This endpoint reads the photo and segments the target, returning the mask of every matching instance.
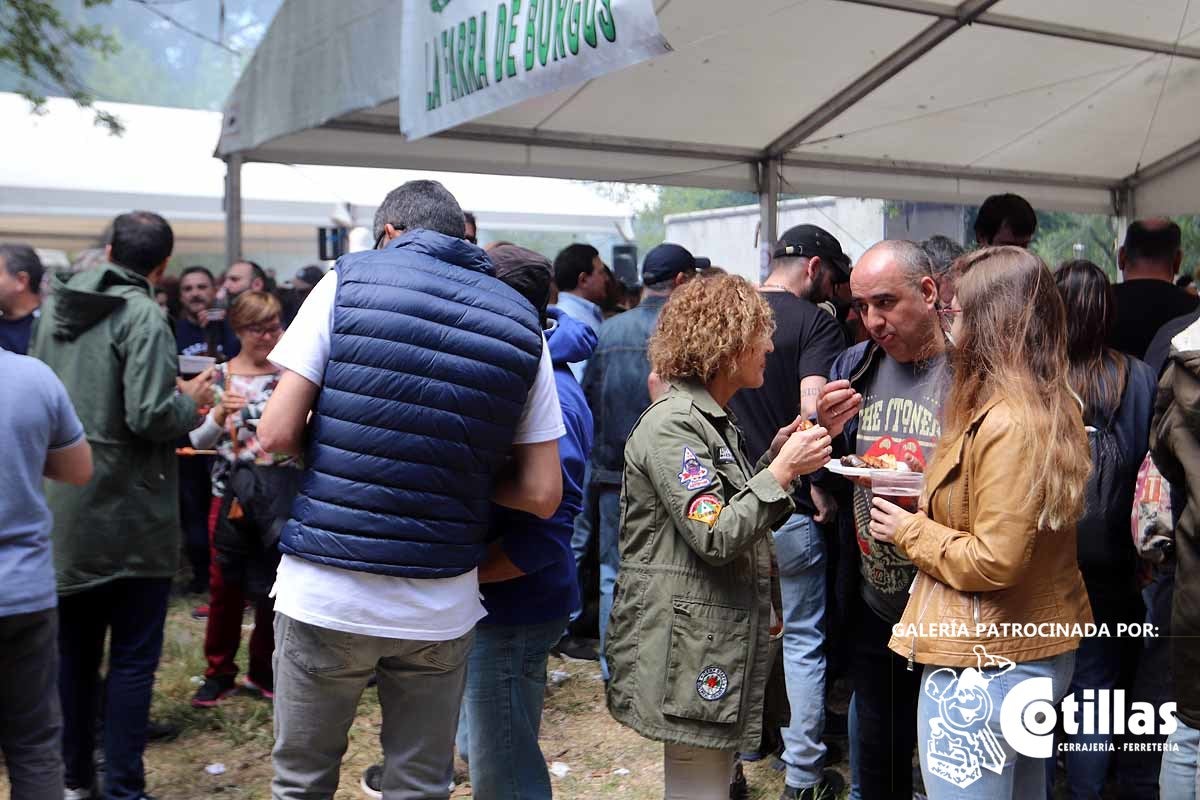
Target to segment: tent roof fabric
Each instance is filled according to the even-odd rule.
[[[428,138],[409,143],[399,135],[400,16],[390,0],[286,0],[228,101],[217,155],[240,154],[244,160],[396,167],[668,184],[758,191],[766,168],[779,170],[783,192],[970,203],[996,191],[1019,191],[1038,207],[1106,213],[1200,213],[1200,193],[1187,191],[1188,178],[1200,176],[1200,7],[1181,0],[1134,4],[1121,0],[969,0],[751,0],[733,5],[721,0],[656,0],[659,25],[673,52],[577,86],[526,101]]]

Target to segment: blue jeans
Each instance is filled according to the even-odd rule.
[[[1018,664],[1000,675],[989,669],[973,683],[966,680],[968,670],[978,676],[974,668],[944,668],[926,666],[923,675],[923,688],[918,705],[918,746],[926,793],[929,800],[1034,800],[1047,797],[1045,759],[1017,753],[1005,738],[1000,724],[1004,699],[1019,683],[1034,678],[1047,678],[1051,681],[1047,703],[1056,704],[1066,695],[1074,669],[1075,653],[1069,652],[1046,659]],[[991,709],[987,716],[959,728],[953,726],[954,721],[963,722],[963,708],[987,708],[987,703],[975,698],[981,691],[986,693]],[[938,730],[938,739],[933,741],[934,719]],[[994,769],[987,766],[992,754]],[[953,782],[948,774],[958,777]]]
[[[477,626],[475,642],[468,659],[467,681],[463,701],[463,721],[458,730],[457,747],[469,763],[471,784],[475,796],[489,800],[550,800],[552,793],[548,771],[538,741],[547,678],[546,671],[549,649],[558,641],[567,620],[560,618],[547,623],[507,626],[481,624]]]
[[[108,672],[105,684],[103,742],[106,765],[105,783],[101,797],[105,800],[132,800],[141,796],[145,787],[143,756],[155,673],[161,653],[170,584],[170,578],[123,578],[84,591],[59,598],[59,688],[63,717],[63,754],[66,784],[71,787],[91,787],[95,776],[93,757],[96,712],[99,704],[99,673],[106,634],[111,631]]]
[[[1075,671],[1068,692],[1081,699],[1083,689],[1114,689],[1118,682],[1121,660],[1121,640],[1111,637],[1083,638],[1076,653]],[[1064,754],[1067,776],[1067,796],[1073,800],[1099,800],[1105,785],[1112,753],[1099,749],[1095,751],[1067,750]],[[1073,735],[1066,735],[1063,740],[1073,744],[1106,745],[1113,739],[1111,734],[1085,734],[1081,731]],[[1048,796],[1052,796],[1055,776],[1055,758],[1046,760]]]
[[[586,559],[592,532],[591,508],[593,499],[593,489],[590,478],[591,474],[590,465],[586,465],[582,503],[582,511],[576,515],[573,521],[573,530],[571,544],[577,567],[577,573],[583,576],[583,564]],[[573,622],[578,619],[587,604],[587,598],[581,595],[580,607],[570,614],[568,622]],[[567,633],[564,629],[563,636]]]
[[[790,724],[781,731],[785,748],[782,760],[787,766],[786,785],[796,788],[808,788],[819,784],[826,750],[821,740],[824,725],[825,687],[824,621],[826,600],[825,542],[822,531],[809,515],[794,514],[774,535],[781,590],[783,622],[783,662],[791,714]]]
[[[620,561],[619,539],[620,513],[620,490],[615,488],[598,488],[598,514],[599,528],[598,535],[600,583],[599,628],[601,644],[600,657],[601,673],[605,682],[609,680],[609,672],[604,653],[610,614],[612,609],[614,588],[618,576]]]
[[[1168,737],[1168,747],[1176,750],[1169,749],[1162,754],[1159,790],[1161,800],[1195,800],[1200,797],[1200,731],[1178,721],[1176,731]]]

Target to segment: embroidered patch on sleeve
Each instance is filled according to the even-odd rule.
[[[716,459],[716,464],[724,464],[735,463],[735,458],[730,447],[723,446],[718,449],[718,453]]]
[[[684,446],[683,451],[681,471],[678,476],[679,483],[689,490],[695,490],[703,488],[709,485],[709,470],[701,463],[692,448]]]
[[[703,494],[694,499],[689,506],[687,515],[688,519],[699,521],[711,527],[715,525],[723,506],[718,497],[711,494]]]

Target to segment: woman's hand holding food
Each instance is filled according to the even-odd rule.
[[[246,397],[242,395],[230,392],[226,392],[223,396],[220,404],[215,407],[213,411],[214,422],[223,427],[230,415],[236,414],[246,407],[247,403]]]
[[[827,463],[832,453],[832,445],[831,438],[825,428],[817,425],[805,430],[797,430],[789,435],[768,467],[782,488],[790,490],[792,482],[798,477],[815,472]]]

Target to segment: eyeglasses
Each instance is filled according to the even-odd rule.
[[[279,323],[272,325],[254,325],[245,327],[238,332],[245,334],[252,334],[258,336],[264,336],[277,335],[282,332],[283,328]]]

